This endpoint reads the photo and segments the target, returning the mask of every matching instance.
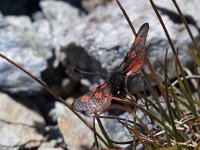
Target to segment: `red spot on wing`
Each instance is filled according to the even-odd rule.
[[[98,100],[102,99],[103,95],[102,92],[95,92],[95,94],[94,95],[97,100]]]
[[[140,37],[139,36],[135,38],[134,45],[138,45],[138,44],[140,41]]]
[[[130,71],[135,73],[136,72],[140,70],[143,65],[145,61],[145,51],[143,52],[142,53],[130,66],[126,69],[126,72],[129,72]]]
[[[81,101],[84,102],[88,102],[88,101],[90,97],[88,95],[84,95],[81,97]]]
[[[129,51],[128,53],[128,57],[131,58],[137,57],[136,56],[136,52],[134,51]]]
[[[105,83],[101,85],[102,90],[103,89],[106,88],[107,84],[108,83]]]

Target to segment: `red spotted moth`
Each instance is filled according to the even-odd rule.
[[[142,68],[145,63],[146,53],[145,44],[147,35],[149,28],[149,24],[145,22],[140,28],[137,34],[134,42],[130,50],[126,55],[122,63],[117,70],[112,73],[111,74],[105,83],[102,84],[96,88],[93,89],[87,93],[80,97],[75,100],[72,105],[72,109],[79,112],[84,112],[88,114],[96,113],[100,113],[107,109],[110,106],[112,99],[111,97],[122,97],[126,95],[127,94],[126,90],[127,82],[128,77],[134,77],[138,71]]]

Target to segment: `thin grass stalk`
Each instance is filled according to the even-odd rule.
[[[177,49],[176,56],[176,60],[175,58],[176,62],[175,64],[176,68],[177,76],[179,84],[180,87],[183,92],[183,93],[186,98],[188,98],[188,96],[184,85],[182,81],[180,75],[179,77],[178,68],[177,62],[178,56],[178,51]],[[188,108],[192,113],[193,108],[192,110],[193,107],[191,106],[194,106],[195,102],[194,104],[194,100],[192,104],[189,103],[190,101],[187,102],[190,104]],[[196,116],[195,116],[194,112],[193,114],[195,118],[193,119],[198,119],[198,115]],[[200,128],[198,128],[200,127],[196,128],[199,134],[200,131]]]
[[[165,55],[165,60],[164,64],[165,64],[164,68],[165,78],[165,85],[166,99],[166,104],[168,109],[170,121],[170,124],[172,124],[172,127],[174,131],[177,129],[174,130],[174,127],[175,125],[173,121],[172,123],[173,117],[172,115],[169,106],[170,108],[169,97],[168,91],[167,78],[167,54],[168,50],[167,48]],[[171,142],[169,141],[171,141],[168,134],[166,134],[166,135],[168,146],[171,146]],[[174,133],[175,137],[176,140],[178,137],[177,132]]]
[[[123,8],[118,0],[116,0],[119,6],[122,11],[122,12],[127,20],[129,24],[129,25],[131,28],[134,34],[135,35],[136,35],[135,30],[126,12]],[[156,80],[156,81],[158,84],[158,86],[165,100],[165,94],[161,85],[157,76],[156,75],[155,71],[153,69],[151,68],[153,68],[151,64],[151,63],[147,57],[147,61],[149,65],[150,63],[151,69],[152,70],[154,71],[153,74],[154,72],[154,76]],[[159,110],[160,108],[162,123],[161,123],[164,127],[166,131],[167,127],[165,126],[164,117],[163,115],[165,111],[163,109],[159,102],[157,101],[158,106],[159,104]],[[166,133],[167,135],[167,132]]]
[[[134,116],[138,121],[140,125],[144,128],[147,133],[147,136],[151,138],[155,145],[155,147],[159,148],[158,143],[157,145],[157,140],[153,135],[152,133],[148,128],[142,121],[142,120],[138,118],[136,114],[134,114]]]
[[[149,146],[150,145],[148,145],[143,141],[145,141],[142,137],[141,139],[140,133],[135,130],[132,130],[132,131],[135,136],[140,142],[142,145],[143,143],[143,145],[147,150],[151,150]]]
[[[136,32],[133,26],[131,21],[126,12],[125,9],[124,9],[119,1],[120,0],[116,0],[117,3],[122,12],[128,23],[134,35],[136,36],[137,33]]]
[[[149,58],[147,57],[146,59],[148,67],[152,74],[154,78],[154,80],[155,80],[159,90],[161,93],[165,101],[166,97],[162,84],[161,84],[157,74],[155,71],[155,70]]]
[[[65,99],[63,99],[53,90],[44,82],[41,80],[37,78],[28,71],[27,70],[23,68],[19,65],[13,61],[2,54],[0,52],[0,57],[1,57],[17,68],[24,72],[24,73],[30,77],[36,82],[38,83],[49,93],[57,100],[63,104],[78,117],[92,132],[95,132],[91,126],[76,112],[69,106],[67,104],[64,100]],[[106,145],[107,145],[106,141],[97,133],[96,133],[99,139]]]
[[[137,140],[133,135],[132,146],[132,150],[136,150],[136,146],[137,142],[136,140]],[[134,131],[134,129],[136,125],[136,118],[134,117],[134,123],[132,128]],[[137,108],[135,108],[132,114],[134,116],[135,113],[136,115],[136,112]]]
[[[165,79],[165,83],[166,99],[167,101],[166,102],[169,114],[170,121],[174,132],[175,137],[174,135],[174,137],[176,141],[180,142],[181,140],[178,134],[178,129],[177,131],[176,126],[174,120],[175,119],[173,114],[170,102],[169,92],[168,85],[168,77],[167,72],[168,68],[167,61],[167,57],[168,49],[167,49],[165,54],[164,67]],[[168,144],[170,144],[169,146],[171,146],[171,145],[169,137],[167,137],[168,139]],[[177,148],[180,150],[180,147]]]
[[[198,56],[200,56],[200,52],[196,42],[192,33],[188,25],[187,21],[183,15],[183,14],[176,1],[177,0],[172,0],[172,1],[178,12],[181,19],[184,24],[189,35],[193,43],[193,46],[194,44],[196,51],[197,49]]]
[[[136,36],[136,32],[134,27],[131,21],[130,20],[130,19],[127,14],[125,10],[123,8],[120,2],[118,1],[120,0],[116,0],[117,3],[120,8],[128,23],[134,35]],[[151,63],[148,57],[147,56],[146,60],[149,65],[150,69],[153,74],[155,79],[157,80],[155,81],[159,83],[159,81],[156,73],[155,72],[154,68],[153,68]],[[164,94],[163,88],[162,90],[162,86],[159,86],[160,93],[161,92],[164,96],[163,92]]]
[[[158,146],[157,142],[158,144],[157,140],[152,133],[148,128],[141,120],[141,119],[138,118],[136,114],[132,114],[134,115],[134,119],[135,117],[137,121],[138,120],[140,126],[147,132],[147,136],[152,139],[152,140],[156,146],[155,147],[159,148],[159,144]],[[125,122],[130,124],[131,126],[131,124],[134,125],[134,121],[128,120],[124,118],[120,118],[116,116],[99,116],[99,118],[108,119],[113,119],[117,120],[121,123]],[[116,144],[132,144],[133,141],[128,141],[120,142],[114,141],[110,139],[110,141],[111,141]]]
[[[145,82],[149,90],[150,90],[153,97],[159,107],[158,106],[158,111],[159,113],[162,112],[161,114],[161,116],[162,114],[166,121],[170,120],[169,119],[169,118],[167,114],[164,109],[163,109],[161,104],[160,103],[157,95],[154,89],[153,91],[152,88],[150,84],[148,79],[146,78],[143,79],[147,82]],[[143,72],[144,74],[146,73],[144,72]]]
[[[183,113],[180,108],[178,101],[177,94],[175,92],[169,79],[168,78],[168,83],[170,87],[171,93],[172,91],[173,99],[175,106],[177,113],[176,111],[178,118],[176,119],[180,120]]]
[[[199,68],[200,66],[200,57],[199,56],[195,54],[194,50],[191,48],[189,48],[189,51],[197,65],[198,65]]]
[[[155,104],[150,100],[146,97],[139,93],[135,93],[138,97],[144,99],[145,101],[145,102],[149,103],[149,105],[153,107],[157,112],[158,113],[160,114],[161,110],[160,110],[159,106],[155,105],[158,103]],[[164,110],[163,115],[165,119],[165,120],[169,120],[169,118],[166,112]],[[152,116],[149,116],[151,120],[154,119],[150,117]],[[157,100],[157,102],[158,102],[158,101]]]
[[[143,99],[150,105],[159,113],[160,112],[158,106],[155,105],[157,104],[155,104],[150,100],[146,97],[139,93],[135,93],[138,97]]]
[[[177,59],[177,63],[181,72],[182,75],[184,79],[184,84],[186,88],[188,95],[188,99],[187,99],[191,106],[193,114],[194,114],[197,119],[198,117],[195,105],[193,105],[193,98],[191,93],[192,93],[188,83],[186,79],[185,78],[185,74],[181,66],[181,64],[179,60],[180,59]],[[154,0],[149,0],[150,4],[151,2],[152,7],[154,10],[160,23],[161,24],[166,36],[171,47],[175,57],[176,55],[176,51],[171,39],[168,32],[162,19],[153,1]]]
[[[101,121],[96,113],[95,112],[95,117],[101,130],[101,131],[105,138],[108,144],[108,148],[115,148],[111,141],[110,140],[109,135],[108,137],[107,133],[104,128],[101,122]]]
[[[97,138],[97,136],[96,132],[97,134],[96,130],[95,121],[95,117],[93,115],[93,128],[95,132],[94,133],[95,144],[97,149],[99,149],[99,146]]]
[[[180,66],[179,68],[178,63],[178,50],[177,50],[175,58],[176,74],[177,74],[178,82],[183,94],[184,94],[184,96],[186,99],[189,105],[188,105],[189,107],[188,108],[195,116],[196,117],[198,118],[198,116],[195,112],[194,114],[194,108],[197,108],[194,106],[193,97],[191,102],[191,92],[190,94],[188,93],[186,85],[183,83],[185,83],[184,81],[187,80],[185,76],[185,79],[183,76],[183,80],[181,78],[179,74],[179,70],[181,70],[180,67],[183,68]]]
[[[159,125],[160,123],[160,127],[164,127],[165,130],[166,128],[166,135],[168,133],[172,135],[173,137],[174,135],[174,134],[172,130],[168,127],[166,126],[165,122],[162,122],[164,121],[157,118],[159,117],[156,116],[151,112],[147,110],[141,106],[136,103],[132,102],[128,99],[129,100],[124,100],[120,98],[114,97],[111,98],[114,99],[120,102],[127,103],[132,106],[135,107],[139,108],[139,109],[145,113],[150,117],[153,117],[151,118],[155,120],[154,121],[158,123]]]
[[[131,132],[133,133],[132,134],[138,139],[137,142],[137,143],[141,142],[139,143],[143,144],[143,146],[147,149],[153,149],[151,148],[155,149],[155,147],[153,141],[150,140],[146,137],[142,137],[144,136],[140,135],[140,133],[135,130]],[[133,147],[132,145],[132,149],[137,149],[137,147]],[[130,128],[129,130],[131,130]]]
[[[131,22],[129,17],[128,16],[126,12],[123,8],[118,0],[116,0],[118,5],[119,5],[120,8],[123,14],[128,22],[128,23],[134,34],[135,36],[136,34],[135,30]],[[148,60],[148,56],[146,59],[151,68],[152,71],[153,69],[153,73],[159,88],[159,89],[161,92],[165,100],[165,94],[162,87],[156,74],[153,68],[149,59]],[[165,111],[163,110],[161,105],[160,105],[158,101],[157,102],[157,103],[159,106],[161,114],[161,118],[164,118],[163,115]],[[165,124],[164,121],[163,119],[163,124]]]
[[[120,123],[124,122],[128,122],[129,123],[134,124],[134,122],[130,120],[127,120],[123,118],[120,118],[116,116],[100,116],[97,118],[110,119],[114,119],[119,121]],[[121,142],[111,140],[113,139],[108,139],[113,143],[118,144],[132,144],[132,139],[131,141],[127,141]]]
[[[179,103],[178,104],[179,100],[177,94],[174,90],[173,85],[170,80],[168,76],[167,77],[167,81],[170,88],[169,87],[168,95],[169,93],[170,97],[174,97],[172,98],[175,105],[177,117],[177,120],[180,120],[182,115],[183,115],[183,113],[180,108]]]

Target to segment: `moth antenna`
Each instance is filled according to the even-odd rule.
[[[90,72],[85,71],[74,68],[73,67],[73,71],[79,74],[83,74],[92,75],[98,75],[106,77],[108,77],[108,75],[102,73],[98,73]]]

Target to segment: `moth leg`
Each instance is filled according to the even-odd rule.
[[[130,76],[126,76],[125,79],[125,89],[126,95],[127,95],[132,99],[134,100],[135,98],[136,100],[138,99],[134,97],[129,91],[127,87],[129,86],[127,86],[128,78]]]

